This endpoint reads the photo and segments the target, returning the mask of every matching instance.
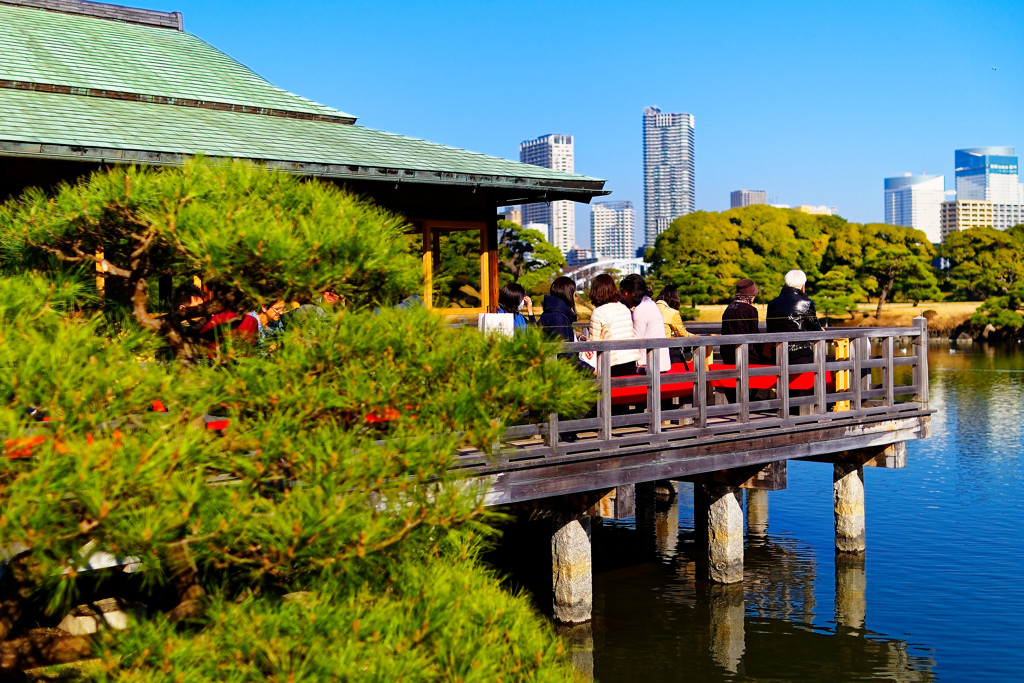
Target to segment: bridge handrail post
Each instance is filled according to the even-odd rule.
[[[697,411],[697,426],[702,429],[706,428],[708,423],[707,406],[707,392],[708,388],[707,379],[707,356],[708,346],[701,345],[696,347],[697,351],[694,355],[694,368],[696,375],[693,390],[693,397],[694,405]]]
[[[883,343],[884,374],[883,383],[885,394],[885,407],[894,407],[894,365],[893,361],[894,355],[894,338],[891,336],[885,336]]]
[[[600,389],[600,394],[598,408],[598,414],[601,420],[599,435],[599,440],[610,440],[612,436],[611,384],[611,351],[601,350],[597,352],[597,359]]]
[[[788,359],[789,341],[781,341],[776,343],[776,360],[779,367],[779,378],[777,382],[777,394],[780,400],[779,417],[781,420],[788,421],[790,410],[789,381],[789,363]]]
[[[737,386],[737,399],[739,411],[737,418],[738,423],[747,423],[750,421],[749,408],[749,344],[743,343],[736,348],[736,363],[739,368],[739,376]]]
[[[649,431],[653,434],[661,434],[661,386],[660,349],[651,349],[646,349],[647,357],[647,371],[650,376],[648,399],[648,411],[650,415],[651,423]]]
[[[918,328],[919,334],[914,343],[916,362],[914,366],[915,378],[915,384],[918,388],[917,399],[924,409],[928,409],[929,397],[928,350],[928,338],[927,319],[922,316],[918,316],[913,319],[914,326]]]
[[[826,340],[818,340],[814,342],[813,353],[814,353],[815,371],[814,385],[815,395],[815,410],[817,414],[822,415],[826,413],[826,372],[825,367],[827,352],[825,347]]]
[[[851,405],[854,411],[860,411],[862,408],[863,373],[862,362],[864,358],[864,353],[866,338],[861,337],[852,339],[849,350],[853,366],[852,376],[850,380],[849,386],[853,394]]]
[[[557,412],[553,412],[549,414],[548,423],[548,445],[550,448],[552,455],[557,455],[559,440],[559,417]]]

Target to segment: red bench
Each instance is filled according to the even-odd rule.
[[[814,388],[814,372],[805,372],[795,375],[790,375],[789,390],[809,390]],[[772,375],[749,377],[749,389],[770,389],[776,386],[777,377]],[[717,379],[710,381],[713,387],[735,389],[738,379]],[[712,364],[708,370],[734,370],[737,366],[728,364]],[[774,367],[770,365],[750,365],[750,368]],[[826,383],[831,382],[831,372],[826,371]]]
[[[669,371],[661,374],[661,395],[662,399],[680,398],[692,396],[693,381],[672,382],[673,376],[693,371],[692,364],[674,363]],[[640,385],[639,386],[617,387],[611,389],[611,404],[616,405],[628,405],[646,402],[648,390],[648,386]],[[649,379],[647,375],[629,375],[616,378],[621,379],[625,377]]]

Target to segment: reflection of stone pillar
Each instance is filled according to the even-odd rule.
[[[748,535],[760,538],[765,536],[768,526],[768,491],[761,489],[746,489],[747,525]]]
[[[706,549],[706,565],[705,578],[716,583],[734,583],[743,581],[743,516],[741,499],[742,489],[724,484],[712,483],[700,485],[705,490],[699,501],[695,499],[695,504],[700,503],[702,508],[695,511],[696,525],[705,527]]]
[[[590,517],[585,515],[579,517],[557,513],[553,518],[554,528],[551,543],[554,598],[554,620],[563,623],[577,623],[590,621],[592,612],[592,581],[590,531]]]
[[[835,528],[835,546],[838,551],[847,552],[863,552],[866,546],[863,469],[859,464],[837,463],[834,466],[834,483],[833,487]]]
[[[573,681],[577,683],[592,683],[594,679],[594,645],[592,625],[588,623],[569,625],[560,625],[556,627],[556,633],[567,641],[570,659],[574,672]]]
[[[744,619],[745,615],[743,585],[715,586],[711,588],[709,597],[710,613],[710,635],[712,656],[716,664],[732,672],[737,672],[745,650],[745,628]]]
[[[843,553],[837,553],[835,559],[835,619],[837,624],[854,630],[864,630],[866,617],[866,580],[865,559],[863,554]]]
[[[659,555],[668,558],[675,556],[678,541],[679,527],[679,520],[678,497],[673,495],[668,501],[660,501],[657,507],[655,518],[655,537],[656,549]]]
[[[641,541],[641,546],[646,556],[657,552],[656,538],[657,502],[654,482],[640,482],[635,485],[635,520],[636,530]]]

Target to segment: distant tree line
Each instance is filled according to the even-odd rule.
[[[820,312],[830,315],[853,314],[859,301],[876,300],[878,315],[887,301],[969,300],[1014,296],[1024,297],[1024,225],[1004,232],[986,228],[967,230],[953,235],[937,250],[922,232],[912,228],[875,223],[865,224],[851,223],[837,216],[818,216],[787,209],[758,205],[721,212],[696,212],[676,219],[647,253],[655,282],[676,284],[684,298],[695,304],[728,302],[737,280],[745,276],[754,280],[768,299],[780,291],[785,272],[796,267],[808,275],[808,291],[815,298]]]

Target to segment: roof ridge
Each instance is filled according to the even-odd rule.
[[[84,0],[0,0],[1,4],[44,10],[65,14],[79,15],[121,22],[183,31],[183,16],[181,12],[166,12]]]
[[[70,86],[54,84],[4,79],[0,79],[0,89],[24,90],[93,97],[109,99],[188,107],[221,111],[228,111],[296,119],[347,124],[355,124],[355,117],[304,112],[275,108],[259,107],[241,104],[235,104],[211,100],[204,100],[137,93],[126,91]]]

